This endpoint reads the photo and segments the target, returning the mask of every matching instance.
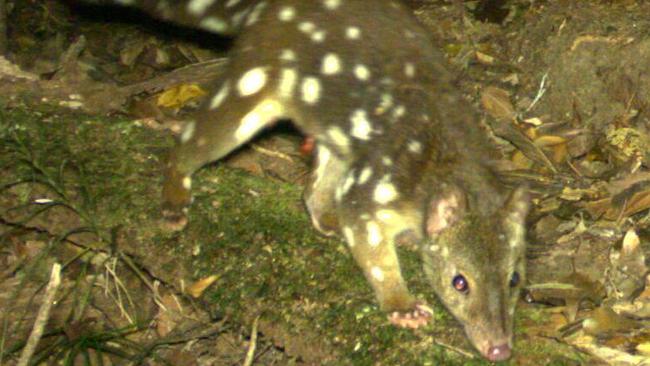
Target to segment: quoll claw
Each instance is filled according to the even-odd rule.
[[[399,312],[397,311],[390,314],[388,318],[391,323],[399,327],[414,329],[424,326],[429,322],[432,317],[433,311],[428,305],[424,304],[416,304],[414,308],[410,311],[406,312]]]

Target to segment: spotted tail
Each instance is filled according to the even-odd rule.
[[[120,5],[138,8],[151,15],[160,19],[226,36],[235,36],[247,25],[255,22],[260,13],[267,4],[265,0],[192,0],[188,1],[162,0],[83,0],[87,3],[99,5]]]

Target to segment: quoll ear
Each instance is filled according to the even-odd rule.
[[[445,190],[441,195],[433,198],[429,204],[426,229],[429,236],[434,236],[458,222],[463,216],[466,210],[466,198],[464,192],[459,188],[455,187],[451,187]]]
[[[525,224],[526,217],[530,208],[530,199],[527,187],[523,186],[520,186],[511,193],[504,206],[506,220],[512,224],[523,227]]]

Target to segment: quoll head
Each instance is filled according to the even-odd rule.
[[[470,341],[483,356],[492,361],[505,360],[511,356],[513,316],[518,296],[525,279],[525,220],[529,207],[529,201],[525,189],[520,188],[514,191],[502,206],[491,215],[487,216],[472,212],[468,209],[467,200],[463,192],[457,188],[451,188],[429,202],[426,224],[427,239],[423,244],[422,253],[427,279],[442,302],[462,325]]]

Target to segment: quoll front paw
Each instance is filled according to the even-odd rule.
[[[405,311],[396,311],[391,313],[388,317],[391,323],[399,327],[415,329],[426,325],[431,320],[433,312],[431,308],[425,304],[421,303],[417,303],[412,310],[404,312]]]
[[[187,209],[181,210],[176,210],[167,208],[163,208],[162,215],[162,220],[161,225],[163,230],[174,232],[183,230],[187,226],[188,220],[187,215],[185,211]]]

